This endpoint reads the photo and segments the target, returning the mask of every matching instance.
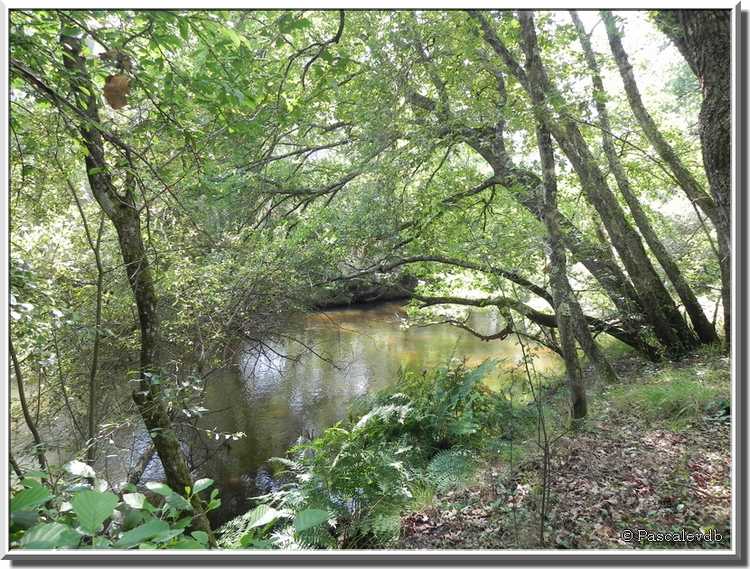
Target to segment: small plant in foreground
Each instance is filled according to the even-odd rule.
[[[145,485],[160,500],[150,499],[129,483],[120,494],[110,490],[106,481],[98,478],[93,468],[83,462],[72,461],[64,465],[64,475],[53,483],[48,472],[28,472],[18,487],[13,490],[10,502],[10,539],[12,548],[35,549],[203,549],[209,547],[209,537],[206,532],[189,530],[193,520],[193,497],[211,488],[213,481],[209,479],[198,480],[191,488],[186,488],[184,496],[166,485],[158,482],[150,482]],[[210,511],[220,506],[218,490],[212,489],[206,509]]]

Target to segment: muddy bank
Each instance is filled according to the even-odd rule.
[[[315,308],[320,309],[341,308],[380,302],[404,300],[410,298],[418,283],[417,278],[406,274],[395,276],[387,275],[372,277],[365,279],[355,279],[348,281],[344,281],[338,286],[323,290],[313,301]]]

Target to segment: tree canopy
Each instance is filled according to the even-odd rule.
[[[447,321],[485,339],[502,340],[514,334],[559,353],[565,362],[573,419],[586,417],[586,395],[580,370],[582,356],[604,382],[617,382],[617,375],[601,351],[601,339],[608,335],[650,360],[679,359],[702,345],[730,343],[729,43],[707,40],[706,29],[730,36],[728,11],[654,12],[399,11],[37,10],[10,11],[10,347],[20,406],[42,468],[46,466],[45,445],[35,425],[63,413],[89,463],[100,455],[108,424],[136,416],[146,424],[172,489],[194,484],[173,425],[184,419],[179,410],[201,408],[200,390],[185,387],[186,378],[200,378],[232,357],[242,337],[260,354],[290,335],[289,323],[359,283],[394,286],[411,299],[410,314],[415,321]],[[504,325],[490,339],[460,315],[446,316],[445,306],[494,307]],[[40,417],[23,395],[32,380],[49,400]],[[197,492],[191,496],[195,529],[213,538]],[[110,381],[132,385],[133,403],[118,401],[106,387]]]

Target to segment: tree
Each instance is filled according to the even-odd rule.
[[[706,75],[708,82],[717,85],[704,91],[704,102],[701,108],[701,127],[702,137],[707,139],[704,145],[704,160],[708,172],[712,174],[714,182],[712,186],[713,198],[704,190],[696,177],[687,167],[663,135],[643,103],[629,60],[621,41],[622,32],[618,30],[615,16],[609,11],[603,10],[601,14],[606,28],[612,53],[617,63],[631,108],[646,135],[659,155],[673,174],[675,179],[693,205],[701,210],[711,221],[717,232],[719,262],[721,273],[725,336],[729,337],[731,317],[731,257],[729,198],[730,153],[729,134],[729,40],[728,11],[726,15],[725,30],[719,23],[722,19],[715,20],[721,29],[714,29],[709,25],[703,28],[709,37],[722,38],[707,44],[719,50],[715,54],[718,58],[717,73]],[[705,94],[710,92],[712,96],[707,100]],[[726,43],[724,50],[719,47]]]
[[[568,280],[565,250],[562,244],[560,226],[558,221],[557,186],[554,151],[550,132],[542,121],[537,124],[537,138],[543,172],[544,220],[548,235],[550,268],[550,282],[553,292],[555,311],[572,399],[573,419],[579,419],[585,417],[587,410],[585,388],[578,364],[573,337],[577,336],[582,347],[591,360],[600,376],[608,382],[614,382],[617,378],[615,373],[594,342],[582,311]],[[528,36],[525,44],[527,76],[531,78],[530,87],[530,95],[534,104],[542,104],[544,95],[541,91],[542,81],[536,76],[543,73],[532,28],[527,30]]]
[[[158,354],[159,340],[159,322],[156,291],[150,265],[141,234],[140,206],[136,205],[133,150],[117,137],[108,133],[101,125],[95,89],[88,72],[80,38],[68,35],[60,35],[63,63],[67,71],[74,102],[69,101],[57,93],[19,61],[11,60],[12,69],[41,95],[49,100],[64,114],[74,113],[72,119],[78,126],[81,141],[86,149],[85,166],[89,185],[95,198],[117,232],[121,254],[137,308],[140,330],[139,389],[133,393],[133,398],[148,429],[163,465],[168,483],[174,488],[192,487],[191,475],[164,403],[161,398],[158,382],[159,366]],[[119,171],[123,177],[123,193],[118,192],[113,181],[113,168],[106,156],[105,139],[123,152],[127,160],[127,166]],[[193,526],[211,535],[211,529],[198,497],[193,505],[198,513]]]
[[[720,265],[722,276],[722,297],[725,339],[728,345],[731,333],[731,106],[731,12],[727,10],[658,10],[655,19],[657,26],[675,43],[699,81],[703,97],[699,118],[703,160],[716,212],[711,219],[716,228],[719,245]]]
[[[590,71],[593,85],[592,97],[596,107],[602,135],[602,145],[610,168],[615,178],[617,185],[627,204],[638,228],[652,252],[671,281],[691,320],[696,333],[702,342],[708,344],[718,340],[715,329],[708,320],[695,294],[676,263],[654,230],[638,199],[634,193],[627,175],[615,148],[606,102],[607,97],[600,74],[599,66],[591,46],[590,40],[580,19],[575,11],[570,11]]]
[[[463,125],[460,118],[455,117],[450,111],[450,100],[445,85],[427,54],[423,52],[420,56],[422,64],[434,69],[427,76],[440,94],[440,106],[434,101],[409,89],[408,98],[411,104],[422,111],[436,114],[440,119],[438,136],[449,135],[472,148],[492,167],[494,176],[476,187],[457,193],[448,200],[447,206],[498,186],[512,189],[509,194],[538,219],[543,218],[543,206],[542,197],[538,190],[542,185],[538,175],[528,169],[516,166],[508,154],[503,140],[504,118],[505,113],[503,87],[499,90],[499,104],[500,114],[494,126],[470,127]],[[615,261],[608,249],[588,239],[564,216],[559,216],[559,222],[563,230],[562,237],[563,241],[573,254],[575,259],[583,264],[592,273],[622,315],[624,331],[639,345],[639,349],[650,358],[656,357],[656,351],[641,334],[642,322],[645,318],[636,290]],[[505,50],[482,15],[476,12],[470,13],[481,22],[486,41],[501,53]],[[504,84],[497,80],[498,70],[493,70],[494,84],[499,87]],[[519,76],[525,75],[522,69]]]
[[[485,38],[526,91],[541,93],[543,98],[532,102],[536,120],[546,125],[575,169],[588,200],[597,211],[635,287],[639,304],[659,341],[673,356],[683,354],[696,345],[696,339],[681,317],[671,297],[658,276],[644,248],[640,237],[630,225],[607,183],[578,127],[567,112],[561,112],[549,103],[549,99],[564,100],[547,75],[538,56],[533,18],[529,12],[520,11],[517,16],[521,26],[522,46],[528,57],[537,54],[532,59],[539,68],[539,72],[529,77],[512,54],[492,32],[488,22],[484,20],[483,29]]]

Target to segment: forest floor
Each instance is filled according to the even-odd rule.
[[[729,389],[729,358],[704,353],[673,364],[657,365],[626,357],[615,364],[623,385],[590,390],[590,418],[583,428],[552,443],[544,542],[540,538],[540,519],[542,452],[532,439],[524,443],[525,456],[512,466],[499,460],[485,462],[473,482],[462,488],[436,495],[431,504],[402,518],[402,536],[397,549],[480,549],[551,548],[599,549],[608,548],[729,548],[731,515],[731,431],[728,405]],[[631,529],[636,539],[638,529],[654,532],[707,532],[713,528],[723,538],[717,542],[655,542],[656,534],[650,534],[640,541],[626,539]],[[718,405],[692,406],[706,381],[720,390],[708,393]],[[674,387],[687,387],[675,395]]]

